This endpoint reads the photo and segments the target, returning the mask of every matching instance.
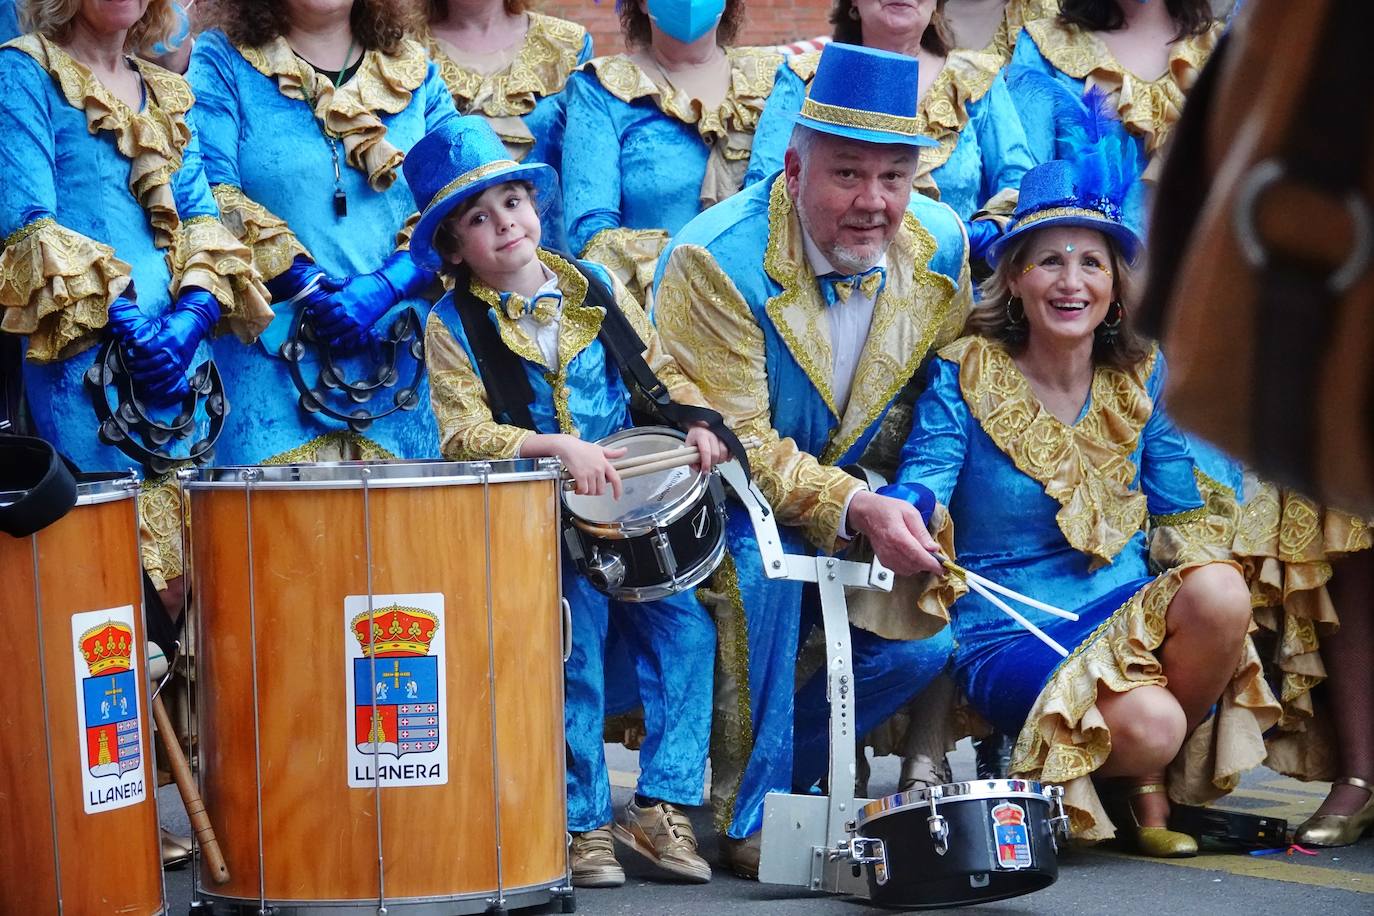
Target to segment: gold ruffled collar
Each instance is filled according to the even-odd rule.
[[[1152,156],[1163,145],[1169,132],[1180,116],[1184,100],[1223,32],[1223,25],[1218,23],[1201,35],[1187,37],[1173,45],[1165,73],[1153,80],[1142,79],[1124,68],[1099,37],[1078,27],[1062,25],[1055,17],[1028,22],[1025,27],[1046,60],[1062,72],[1076,79],[1085,79],[1089,86],[1098,85],[1114,100],[1119,118],[1128,129],[1144,139],[1146,154]]]
[[[803,231],[783,176],[778,176],[771,190],[769,209],[769,233],[763,266],[768,274],[782,289],[765,303],[766,311],[788,348],[839,423],[820,458],[827,465],[839,460],[874,422],[917,370],[954,303],[956,288],[951,280],[928,266],[938,247],[934,238],[910,212],[905,213],[902,227],[887,250],[887,281],[875,303],[868,336],[852,381],[850,400],[841,414],[834,400],[831,381],[833,363],[827,308],[804,250]]]
[[[89,132],[107,131],[113,134],[118,151],[130,160],[129,188],[149,217],[157,247],[170,248],[181,222],[171,187],[171,177],[181,166],[183,152],[192,135],[184,116],[195,100],[188,83],[181,77],[139,58],[130,58],[141,74],[146,93],[145,109],[137,113],[111,93],[86,66],[41,34],[33,33],[17,38],[9,44],[32,57],[52,76],[70,106],[85,113]]]
[[[968,105],[982,98],[988,91],[1001,68],[1001,59],[993,54],[975,51],[957,50],[950,53],[945,64],[922,99],[917,114],[920,132],[940,145],[936,148],[922,151],[919,161],[918,179],[944,164],[950,157],[969,118]]]
[[[1057,16],[1061,0],[1008,0],[1004,8],[1003,19],[988,45],[981,51],[996,55],[1004,65],[1009,62],[1021,29],[1029,22],[1038,19]]]
[[[767,48],[737,47],[726,49],[731,71],[730,85],[720,107],[706,110],[699,101],[673,86],[658,82],[625,54],[598,58],[587,64],[610,93],[626,103],[647,97],[664,113],[696,128],[708,146],[725,138],[730,148],[727,158],[748,158],[753,134],[773,86],[777,68],[784,59],[780,53]]]
[[[461,113],[480,114],[491,117],[516,117],[525,115],[532,111],[539,99],[560,92],[575,69],[586,40],[587,31],[581,24],[529,11],[526,34],[510,65],[495,74],[484,74],[461,66],[446,53],[432,35],[425,35],[425,43]]]
[[[557,277],[559,289],[563,296],[562,315],[559,328],[558,367],[547,367],[562,374],[574,358],[594,340],[599,332],[604,313],[602,309],[585,304],[589,286],[588,280],[574,264],[550,250],[540,248],[538,258]],[[544,357],[537,344],[520,323],[509,318],[500,304],[500,292],[473,275],[469,288],[473,295],[496,311],[499,332],[507,346],[518,355],[538,365],[545,365]]]
[[[288,98],[306,101],[326,131],[343,142],[346,163],[367,175],[371,188],[382,192],[391,186],[404,157],[402,152],[386,140],[386,129],[379,114],[396,114],[409,106],[414,91],[423,84],[429,63],[424,47],[412,39],[405,39],[393,56],[369,49],[351,80],[336,90],[334,84],[295,54],[284,37],[278,37],[259,47],[238,47],[244,58],[260,73],[276,80],[279,91]]]
[[[977,335],[960,339],[939,352],[941,357],[960,364],[960,389],[971,413],[995,444],[1011,459],[1018,469],[1043,485],[1047,494],[1062,505],[1055,519],[1070,546],[1092,557],[1094,566],[1109,564],[1147,519],[1146,495],[1132,487],[1138,472],[1130,457],[1154,408],[1145,385],[1156,364],[1157,350],[1130,371],[1100,366],[1094,373],[1088,411],[1077,423],[1069,426],[1049,412],[1034,395],[1027,380],[1003,345]]]

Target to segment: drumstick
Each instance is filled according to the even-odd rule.
[[[1018,612],[1012,608],[977,580],[962,576],[959,570],[951,569],[954,573],[964,579],[969,588],[979,594],[1035,636],[1062,657],[1070,655],[1067,650]]]
[[[613,460],[610,465],[619,472],[632,468],[672,458],[695,458],[700,454],[696,446],[686,446],[680,448],[650,453]]]
[[[967,580],[975,580],[992,591],[996,592],[1011,599],[1046,612],[1066,620],[1079,621],[1079,615],[1039,601],[995,582],[969,570],[952,561],[941,558],[946,567],[960,574]]]
[[[230,875],[203,803],[182,750],[176,739],[171,720],[159,696],[154,696],[151,705],[156,725],[169,760],[169,765],[193,829],[207,862],[212,877],[218,885],[229,882]]]

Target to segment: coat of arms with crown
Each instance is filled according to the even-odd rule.
[[[123,622],[109,621],[83,631],[78,640],[79,651],[89,673],[82,681],[82,699],[84,711],[86,756],[87,767],[93,776],[118,776],[139,766],[141,761],[141,739],[138,716],[138,686],[132,660],[135,649],[133,629]]]
[[[431,654],[431,646],[440,625],[437,615],[421,608],[392,604],[356,615],[350,622],[350,631],[360,645],[362,656],[353,659],[354,741],[359,751],[400,756],[433,751],[439,747],[441,722],[438,658]]]

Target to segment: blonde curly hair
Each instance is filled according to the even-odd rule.
[[[40,33],[51,40],[62,43],[69,39],[73,28],[72,24],[80,9],[82,0],[19,0],[20,24],[26,31]],[[174,0],[150,0],[144,14],[129,30],[126,36],[124,50],[130,53],[150,52],[153,46],[168,39],[180,24],[174,8]]]

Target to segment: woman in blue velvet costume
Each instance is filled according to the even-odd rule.
[[[988,244],[997,237],[1013,210],[1021,176],[1033,164],[1020,122],[1000,72],[1004,60],[994,53],[953,49],[943,15],[944,0],[923,0],[916,4],[885,4],[877,0],[837,0],[831,13],[835,40],[890,50],[916,57],[922,64],[921,106],[918,112],[920,132],[938,144],[922,153],[915,188],[950,205],[967,224],[972,258],[980,261]],[[781,167],[792,125],[816,66],[816,53],[790,58],[780,69],[756,136],[745,183],[762,180]]]
[[[1140,238],[1121,221],[1123,190],[1135,182],[1129,139],[1118,133],[1077,160],[1049,162],[1026,173],[1011,230],[989,251],[996,267],[963,338],[939,352],[904,449],[897,486],[913,486],[948,507],[959,564],[998,583],[1078,614],[1077,621],[1026,612],[1065,656],[976,593],[961,597],[952,611],[957,679],[977,712],[1017,740],[1012,772],[1064,786],[1075,837],[1098,840],[1114,834],[1090,777],[1119,779],[1118,824],[1148,856],[1194,855],[1194,838],[1165,829],[1169,798],[1197,803],[1233,788],[1242,772],[1264,760],[1263,731],[1278,720],[1279,708],[1263,679],[1249,636],[1249,593],[1225,543],[1215,542],[1186,442],[1159,407],[1165,368],[1159,351],[1132,336],[1124,306]]]
[[[136,462],[97,437],[99,421],[82,381],[108,328],[121,343],[136,393],[156,418],[166,423],[180,411],[189,371],[207,360],[209,336],[218,326],[237,347],[253,339],[271,318],[266,292],[253,269],[249,252],[222,224],[202,170],[200,150],[186,120],[193,97],[184,79],[132,55],[167,37],[177,21],[168,0],[112,8],[95,0],[86,0],[65,11],[35,5],[27,10],[30,32],[0,48],[0,81],[7,95],[0,112],[0,234],[6,239],[0,258],[0,330],[25,336],[24,380],[36,435],[48,440],[86,471],[122,470]],[[147,479],[141,505],[143,565],[160,591],[182,575],[180,518],[174,482]],[[205,435],[209,419],[197,412],[195,440]]]
[[[372,414],[390,408],[401,398],[407,405],[361,429],[303,406],[281,349],[294,319],[303,311],[318,343],[305,345],[303,380],[343,414],[358,407],[315,384],[318,354],[326,348],[353,381],[373,377],[385,361],[395,323],[413,309],[422,329],[434,274],[416,268],[406,249],[414,206],[400,169],[405,152],[428,130],[456,114],[447,89],[421,44],[403,36],[403,6],[375,0],[335,0],[331,2],[202,0],[207,20],[218,27],[197,37],[189,74],[197,99],[193,113],[205,153],[206,172],[227,224],[248,244],[277,304],[277,318],[256,347],[218,346],[215,357],[226,377],[259,393],[251,402],[239,402],[229,417],[218,458],[223,463],[305,462],[322,460],[438,457],[438,442],[424,378],[406,400],[400,394],[412,380],[416,363],[404,354],[395,359],[400,379],[360,406]]]
[[[633,0],[618,6],[629,53],[594,59],[569,80],[562,179],[570,249],[611,269],[646,306],[657,259],[671,236],[700,211],[736,193],[743,185],[753,135],[783,56],[765,48],[729,47],[744,15],[744,0]]]
[[[1152,179],[1158,169],[1156,160],[1180,114],[1186,96],[1224,29],[1213,17],[1209,0],[1063,0],[1060,15],[1027,22],[1005,75],[1035,163],[1074,157],[1080,142],[1072,133],[1072,117],[1066,117],[1037,81],[1021,78],[1028,72],[1052,79],[1081,97],[1088,87],[1097,87],[1135,142],[1145,179]],[[1143,227],[1146,222],[1143,211],[1126,214],[1132,224]]]
[[[503,139],[513,161],[546,163],[558,171],[562,163],[566,97],[564,90],[571,73],[593,57],[592,36],[581,24],[530,11],[528,0],[427,0],[428,49],[449,89],[459,113],[483,115]],[[561,196],[555,194],[545,218],[545,246],[563,250],[567,247]]]

